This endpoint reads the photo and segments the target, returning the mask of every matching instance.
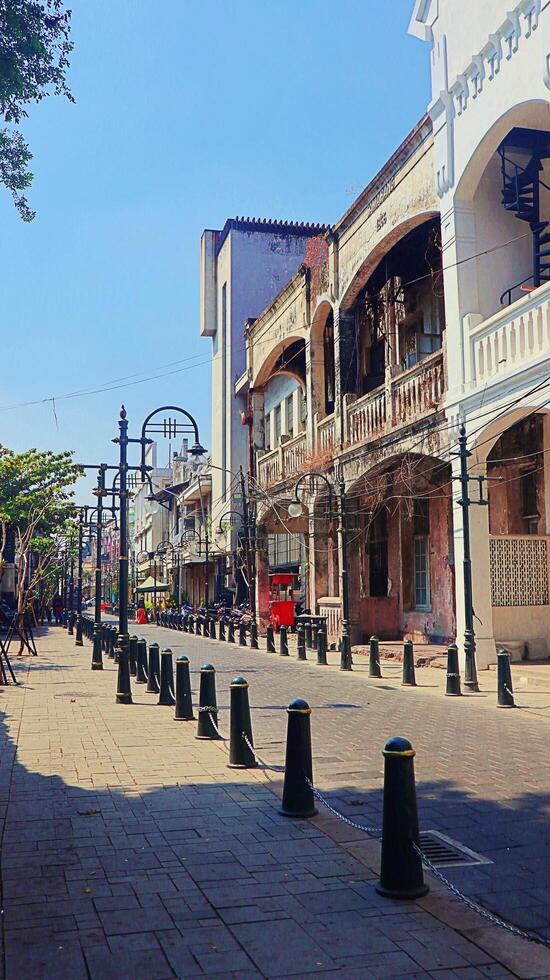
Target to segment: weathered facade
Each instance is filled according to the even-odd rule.
[[[425,116],[348,211],[321,240],[312,240],[301,269],[247,331],[247,358],[252,437],[258,486],[259,569],[259,614],[264,622],[268,611],[267,577],[268,559],[261,537],[275,532],[306,540],[300,583],[306,606],[328,613],[332,634],[337,635],[340,612],[339,553],[335,515],[331,512],[327,521],[327,490],[323,481],[306,481],[303,494],[304,516],[290,521],[286,508],[298,476],[308,472],[324,472],[332,483],[338,473],[345,479],[348,520],[352,640],[359,642],[371,635],[441,640],[454,636],[453,576],[450,476],[442,409],[446,385],[445,322],[438,201],[434,188],[432,129]],[[289,429],[283,412],[275,427],[265,413],[266,394],[282,375],[293,381],[303,405],[303,427]]]
[[[445,403],[451,438],[455,442],[459,423],[465,424],[471,455],[468,466],[470,477],[497,476],[500,482],[489,482],[489,507],[475,505],[480,490],[472,483],[470,515],[477,657],[482,667],[495,659],[495,646],[504,646],[519,658],[550,655],[548,556],[550,501],[545,455],[550,449],[548,398],[550,332],[550,5],[543,0],[507,3],[502,0],[416,0],[409,31],[431,44],[432,98],[429,109],[435,136],[434,175],[441,216],[447,329],[448,387]],[[462,514],[455,505],[454,533],[457,568],[461,568],[463,552]],[[465,601],[462,576],[457,574],[458,636],[463,633]]]

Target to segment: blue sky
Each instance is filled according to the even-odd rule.
[[[34,154],[30,205],[39,212],[31,225],[21,222],[6,191],[0,188],[0,228],[3,364],[0,398],[0,442],[18,451],[28,447],[74,449],[82,462],[115,461],[115,447],[111,445],[121,400],[125,402],[133,436],[150,409],[164,403],[180,403],[198,417],[203,444],[209,446],[210,406],[209,342],[198,335],[198,261],[200,232],[238,214],[332,223],[345,210],[426,109],[429,93],[428,47],[405,33],[413,0],[329,0],[162,0],[72,0],[74,49],[69,80],[77,104],[53,97],[32,108],[22,128]],[[4,410],[13,403],[62,395],[131,375],[141,378],[174,370],[170,376],[119,390],[69,399],[21,408]],[[195,361],[164,366],[194,355]]]

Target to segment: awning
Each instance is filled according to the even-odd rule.
[[[135,592],[139,593],[160,592],[164,592],[169,591],[170,587],[169,585],[157,581],[155,585],[155,580],[153,577],[149,576],[142,584],[136,587]]]

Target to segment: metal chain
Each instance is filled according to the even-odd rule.
[[[468,907],[490,922],[517,936],[542,945],[550,948],[550,941],[533,933],[524,930],[507,922],[496,915],[485,909],[476,902],[465,895],[437,869],[431,860],[425,855],[420,846],[412,841],[414,850],[418,853],[424,864],[433,875],[438,880],[443,884],[461,901]]]
[[[217,734],[222,740],[227,741],[227,737],[222,735],[214,718],[213,712],[217,712],[217,709],[210,707],[199,707],[199,712],[207,712],[209,716],[212,725]]]
[[[265,768],[278,772],[285,772],[285,766],[275,765],[269,764],[258,755],[256,751],[245,732],[242,732],[242,737],[246,745],[253,755],[256,761]]]
[[[481,906],[476,902],[465,895],[447,878],[443,875],[417,844],[413,841],[412,846],[420,857],[423,863],[434,877],[443,884],[461,901],[469,908],[491,923],[519,937],[550,948],[550,941],[533,933],[528,932],[507,922]],[[358,823],[345,816],[333,807],[323,795],[313,785],[310,779],[304,775],[304,779],[316,798],[334,815],[353,828],[371,834],[378,835],[382,834],[381,828],[369,827]]]
[[[368,827],[352,820],[336,810],[320,792],[316,789],[306,774],[304,778],[316,799],[323,803],[325,807],[341,820],[353,828],[369,834],[378,835],[382,833],[381,828],[373,827]]]

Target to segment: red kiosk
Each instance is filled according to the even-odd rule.
[[[294,628],[295,620],[294,584],[295,576],[291,573],[272,573],[270,577],[270,622],[277,633],[282,625]]]

